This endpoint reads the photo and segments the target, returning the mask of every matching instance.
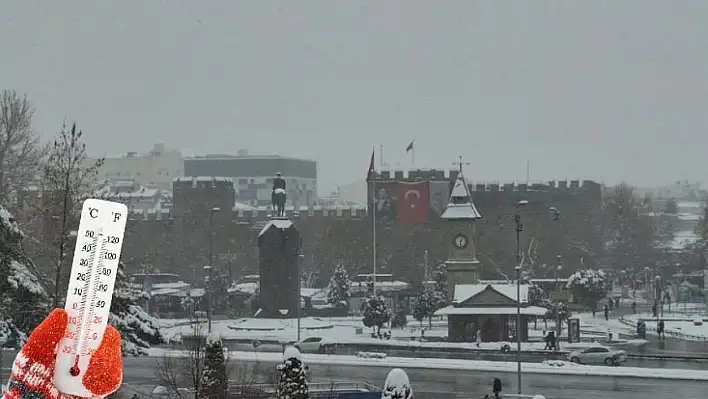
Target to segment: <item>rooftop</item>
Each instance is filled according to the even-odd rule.
[[[469,187],[462,173],[460,173],[455,183],[447,206],[444,212],[442,213],[441,218],[447,220],[474,220],[479,219],[482,217],[473,202],[469,188]]]

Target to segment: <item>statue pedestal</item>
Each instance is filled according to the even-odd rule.
[[[257,318],[297,318],[297,307],[300,303],[299,292],[299,264],[300,238],[298,230],[292,222],[286,217],[274,217],[260,232],[258,238],[260,257],[260,292],[259,297],[261,310],[258,314]]]

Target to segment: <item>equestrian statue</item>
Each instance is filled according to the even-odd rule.
[[[272,207],[276,212],[275,216],[280,217],[285,217],[285,206],[287,197],[286,190],[286,182],[281,173],[279,171],[273,181],[272,196]]]

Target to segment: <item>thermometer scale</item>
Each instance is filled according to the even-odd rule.
[[[65,335],[58,345],[54,376],[54,385],[63,393],[87,398],[93,396],[84,386],[82,382],[91,357],[101,343],[107,325],[123,240],[127,216],[127,208],[124,204],[88,198],[83,205],[66,298],[65,310],[68,314],[68,323]]]

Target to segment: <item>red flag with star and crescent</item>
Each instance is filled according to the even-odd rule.
[[[399,182],[397,184],[396,197],[397,219],[399,224],[406,225],[427,223],[429,214],[429,193],[428,182]]]

